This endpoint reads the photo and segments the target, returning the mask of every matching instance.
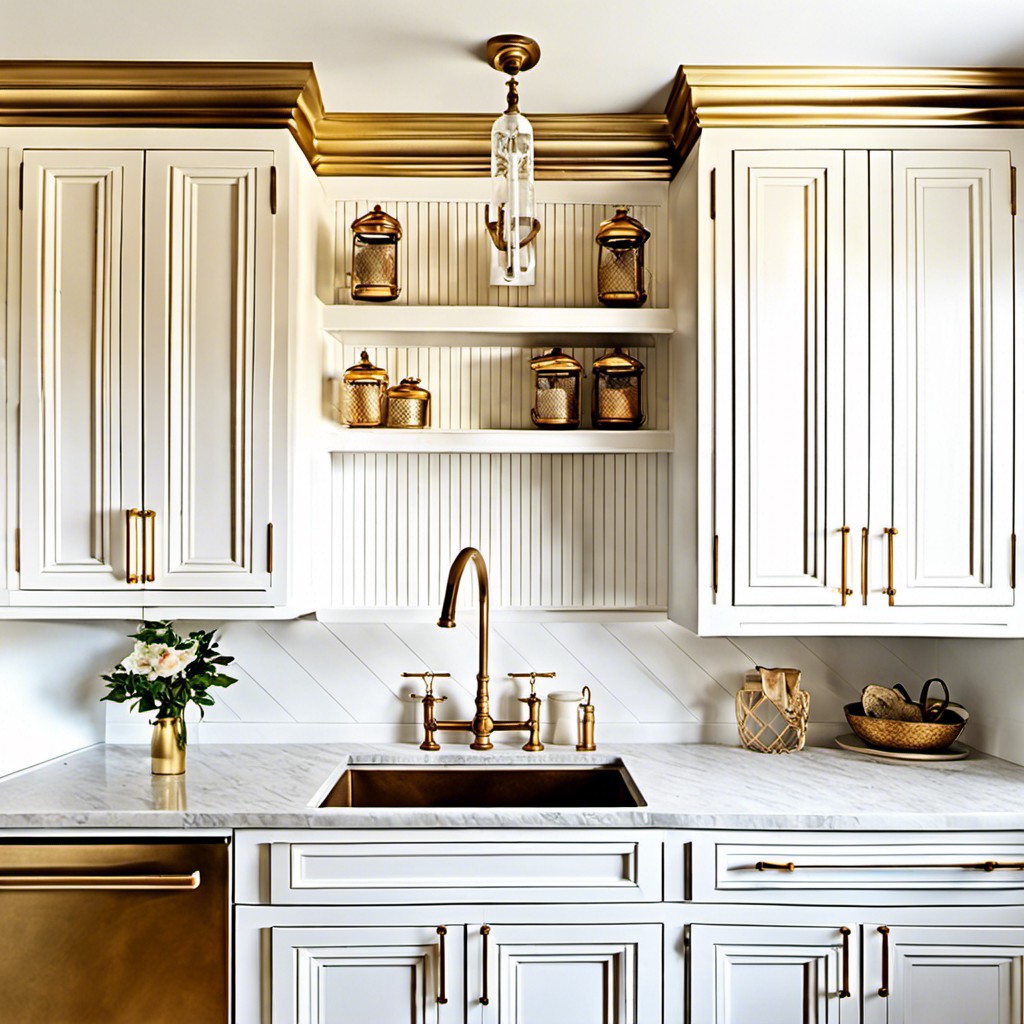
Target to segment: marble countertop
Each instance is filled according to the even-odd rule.
[[[811,748],[790,756],[759,755],[735,747],[704,745],[608,745],[592,755],[554,747],[537,756],[510,747],[483,754],[461,749],[426,755],[410,744],[193,745],[185,777],[152,777],[147,746],[101,745],[82,750],[0,781],[0,828],[228,828],[605,827],[782,829],[1024,829],[1024,768],[979,753],[964,761],[922,764],[880,761],[837,749]],[[322,809],[314,805],[347,764],[616,763],[624,763],[648,805],[633,809]]]

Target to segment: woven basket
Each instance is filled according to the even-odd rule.
[[[967,723],[967,712],[952,708],[944,712],[940,722],[909,722],[869,717],[864,714],[862,704],[858,702],[846,705],[844,709],[849,724],[856,735],[872,746],[898,751],[933,752],[946,749],[957,739]]]
[[[797,706],[788,717],[763,693],[759,673],[748,673],[743,688],[736,693],[736,712],[739,735],[744,747],[753,751],[771,753],[784,753],[802,750],[806,738],[810,699],[809,693],[799,690],[793,695],[797,702]]]

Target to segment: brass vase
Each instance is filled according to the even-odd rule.
[[[151,769],[153,775],[182,775],[186,770],[186,746],[179,742],[183,723],[180,717],[157,718],[153,723],[153,732],[151,742]]]

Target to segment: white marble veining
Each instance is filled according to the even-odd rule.
[[[146,746],[98,745],[0,782],[0,828],[229,828],[602,827],[804,829],[1024,829],[1024,768],[979,753],[964,761],[936,764],[884,763],[836,749],[813,748],[788,756],[759,755],[733,747],[705,745],[661,745],[605,746],[596,754],[579,754],[564,748],[528,755],[513,747],[484,754],[450,748],[441,754],[424,754],[412,745],[203,745],[189,750],[187,775],[174,779],[151,777]],[[310,805],[327,781],[349,763],[607,763],[621,758],[648,804],[638,809],[321,809]]]

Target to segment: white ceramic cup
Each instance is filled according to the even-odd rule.
[[[550,730],[548,742],[554,745],[576,745],[578,741],[578,707],[583,698],[581,692],[571,691],[553,691],[548,694],[548,717],[550,721]]]

